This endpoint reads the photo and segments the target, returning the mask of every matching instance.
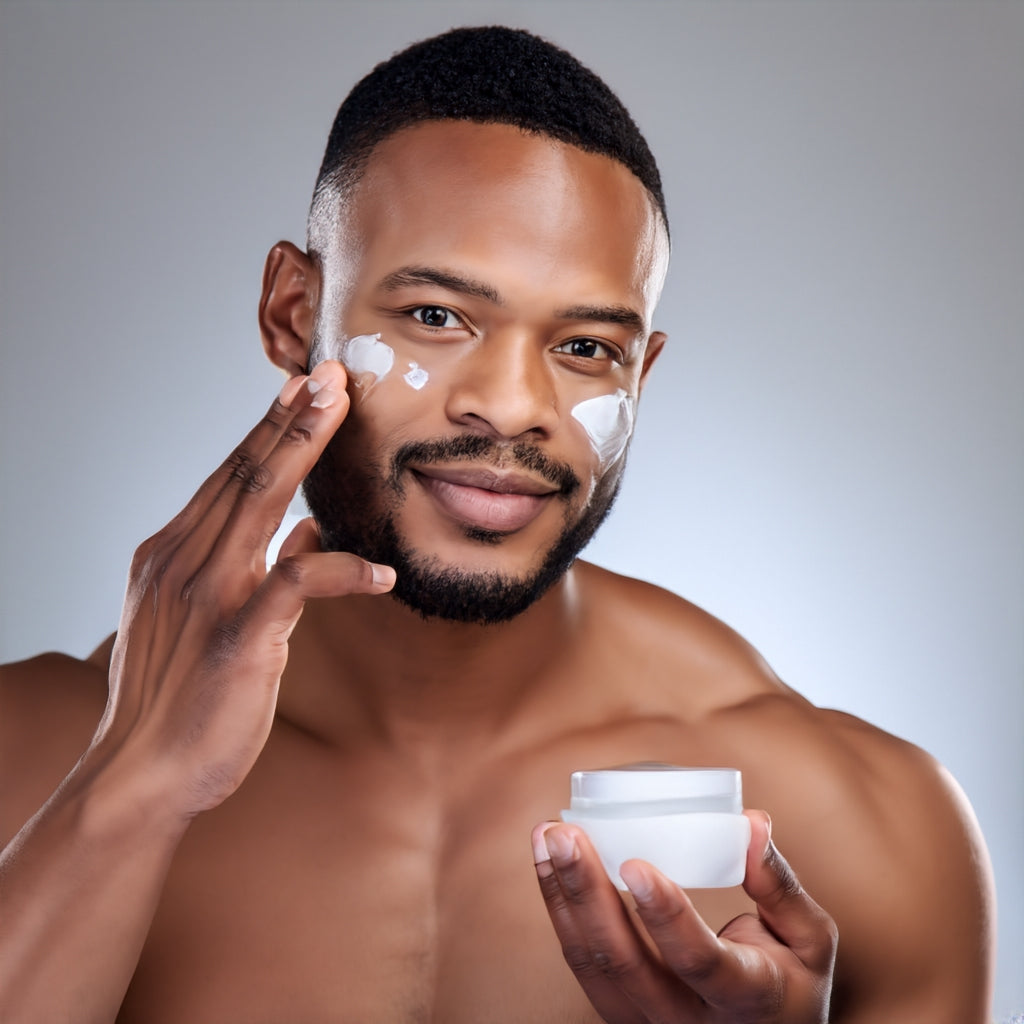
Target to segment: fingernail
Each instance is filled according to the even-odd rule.
[[[544,841],[551,860],[557,865],[566,865],[571,863],[579,857],[579,849],[574,834],[562,828],[554,827],[544,833]]]
[[[620,876],[637,902],[643,903],[649,900],[653,891],[653,884],[649,875],[639,863],[627,862],[618,869]]]
[[[393,586],[396,580],[396,571],[391,567],[382,565],[375,563],[370,563],[372,572],[373,583],[378,586]]]
[[[301,375],[297,375],[288,379],[283,386],[278,396],[279,403],[286,408],[290,408],[291,403],[297,394],[303,382],[306,378]]]
[[[314,408],[321,409],[329,408],[337,399],[337,393],[329,386],[318,381],[311,378],[307,380],[307,388],[310,394],[314,396],[309,405]]]
[[[546,833],[553,823],[549,823],[535,833],[532,842],[533,849],[534,861],[537,865],[550,861],[550,856],[545,841]]]

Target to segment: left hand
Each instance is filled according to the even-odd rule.
[[[580,828],[551,822],[537,826],[533,834],[536,868],[545,902],[567,961],[594,1007],[611,1024],[823,1024],[827,1021],[838,930],[830,917],[810,898],[772,842],[770,819],[762,811],[747,812],[753,826],[743,887],[757,905],[757,916],[745,913],[728,923],[717,936],[697,913],[685,892],[652,866],[640,860],[629,860],[619,871],[636,901],[636,916],[631,914],[608,878],[592,845]]]

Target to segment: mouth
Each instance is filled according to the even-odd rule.
[[[463,526],[494,533],[511,534],[524,528],[536,519],[559,490],[550,483],[520,472],[503,472],[482,467],[462,466],[447,467],[431,465],[423,468],[409,467],[414,479],[434,501],[444,515]]]

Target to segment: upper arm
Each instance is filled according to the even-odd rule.
[[[886,736],[867,743],[862,790],[852,802],[854,810],[843,831],[847,848],[835,866],[825,902],[838,923],[840,935],[833,1003],[833,1024],[969,1024],[990,1020],[991,977],[994,942],[993,886],[988,856],[973,812],[959,786],[948,772],[922,751]]]
[[[0,846],[4,845],[43,804],[74,766],[87,748],[106,702],[106,673],[97,665],[56,654],[45,654],[23,662],[0,667]]]

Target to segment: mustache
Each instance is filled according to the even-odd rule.
[[[568,464],[552,459],[534,445],[524,442],[506,443],[502,444],[481,435],[460,435],[449,438],[408,442],[402,445],[392,457],[388,484],[397,490],[402,491],[401,474],[413,463],[423,465],[464,461],[486,461],[502,469],[516,467],[536,474],[557,489],[561,497],[568,498],[581,487],[580,479]]]

